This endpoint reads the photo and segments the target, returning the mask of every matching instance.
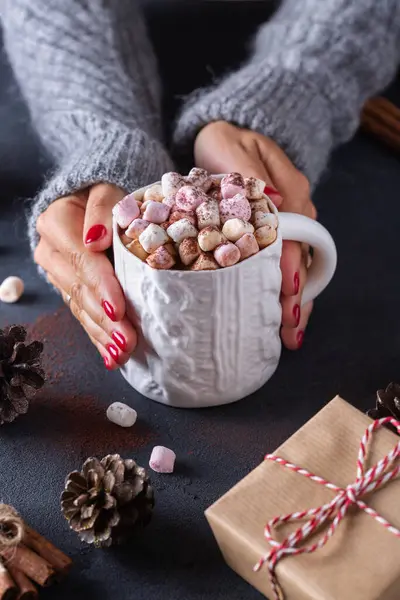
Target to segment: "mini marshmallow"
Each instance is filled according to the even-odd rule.
[[[171,269],[175,263],[174,259],[170,253],[164,246],[159,246],[146,260],[147,264],[153,269],[164,270]]]
[[[171,256],[175,259],[177,255],[177,251],[174,244],[172,242],[165,244],[163,247],[168,251]]]
[[[187,179],[190,184],[194,186],[202,188],[206,192],[209,190],[213,183],[211,178],[206,170],[199,168],[192,168],[188,175]]]
[[[246,197],[250,200],[257,200],[263,198],[264,190],[265,186],[265,182],[261,180],[254,177],[244,178],[245,187],[245,191]]]
[[[142,215],[145,211],[147,207],[152,200],[147,200],[143,202],[140,207],[140,211]]]
[[[138,258],[143,261],[145,261],[149,255],[144,249],[139,241],[139,239],[134,239],[126,246],[127,250],[133,254]]]
[[[208,197],[215,200],[219,202],[222,200],[222,195],[220,187],[218,186],[219,187],[214,187],[207,193]]]
[[[272,226],[266,225],[257,229],[255,233],[255,237],[257,241],[260,248],[261,249],[266,247],[273,243],[276,239],[277,235],[277,231]]]
[[[254,225],[256,229],[263,226],[268,225],[276,229],[278,224],[277,216],[273,213],[267,212],[256,211],[253,216]]]
[[[211,226],[220,226],[220,220],[219,205],[216,199],[207,199],[207,201],[201,203],[196,209],[196,213],[198,221],[198,227],[200,230],[206,227]]]
[[[137,419],[137,413],[134,409],[123,403],[119,402],[113,402],[108,408],[106,412],[107,419],[113,423],[118,425],[122,427],[129,427],[133,426]]]
[[[262,199],[254,201],[253,200],[250,204],[252,213],[253,216],[255,212],[261,211],[259,212],[270,212],[270,210],[268,202],[266,198],[262,198]]]
[[[125,233],[121,233],[120,236],[120,238],[124,246],[126,246],[131,243],[132,240],[133,239],[125,235]]]
[[[212,251],[219,245],[225,241],[225,238],[221,231],[215,226],[208,226],[200,231],[198,238],[198,243],[201,249],[205,252]]]
[[[217,263],[222,267],[227,267],[232,266],[240,261],[241,255],[239,248],[233,243],[228,241],[220,245],[215,249],[214,253],[214,257]]]
[[[131,239],[138,239],[140,235],[147,227],[150,223],[142,218],[137,218],[131,223],[125,233],[126,236]]]
[[[160,184],[155,184],[145,190],[143,197],[143,201],[145,202],[149,200],[157,202],[161,202],[163,200],[164,196],[163,190]]]
[[[191,223],[189,219],[183,218],[173,223],[168,227],[167,232],[169,237],[176,243],[181,243],[184,239],[192,237],[197,237],[198,232],[195,226]]]
[[[219,268],[218,264],[213,257],[212,254],[206,253],[201,253],[195,262],[190,268],[190,270],[196,271],[211,270],[215,270]]]
[[[208,200],[207,196],[204,191],[199,188],[193,187],[195,186],[186,185],[179,189],[176,195],[176,205],[178,209],[186,211],[193,211],[203,202]]]
[[[118,224],[122,229],[126,229],[134,219],[138,217],[140,213],[139,205],[133,194],[129,194],[123,198],[113,207],[112,212]]]
[[[144,190],[137,190],[133,192],[132,193],[133,196],[138,202],[139,203],[143,202]]]
[[[185,238],[179,246],[179,255],[182,263],[186,266],[188,266],[194,262],[198,258],[200,254],[200,250],[199,245],[196,239],[192,238]]]
[[[171,210],[173,210],[175,206],[175,194],[170,194],[164,198],[162,202],[166,205],[170,207]]]
[[[253,233],[245,233],[240,239],[236,241],[235,245],[239,248],[240,254],[240,259],[243,260],[255,254],[259,251],[259,247],[256,239]]]
[[[196,225],[196,217],[194,212],[188,212],[176,210],[172,210],[169,221],[171,225],[173,223],[182,219],[186,219],[190,221],[195,227]]]
[[[223,199],[233,198],[236,194],[245,194],[245,185],[243,177],[238,173],[234,172],[224,176],[221,181],[221,191]]]
[[[151,223],[140,235],[139,238],[140,243],[146,252],[150,254],[154,252],[159,247],[168,242],[168,236],[166,232],[159,225]]]
[[[20,299],[23,294],[24,290],[24,283],[22,279],[16,276],[9,276],[4,280],[0,286],[0,301],[6,303],[15,303]]]
[[[173,473],[176,457],[175,453],[171,450],[165,447],[161,446],[155,446],[152,451],[149,463],[150,468],[154,471],[158,473]]]
[[[168,219],[170,212],[170,207],[166,204],[158,202],[153,201],[149,201],[143,214],[143,219],[148,221],[152,223],[160,224],[164,222]]]
[[[166,197],[171,195],[175,195],[178,190],[186,183],[184,178],[179,174],[174,172],[165,173],[162,177],[161,182],[162,191],[164,196]]]
[[[254,232],[254,228],[252,224],[237,218],[227,220],[222,228],[222,232],[226,238],[230,241],[235,242],[239,239],[245,234]]]
[[[246,197],[242,194],[238,194],[233,197],[228,199],[224,199],[220,202],[219,206],[221,221],[223,224],[230,219],[237,218],[241,219],[244,221],[249,221],[251,216],[251,207],[249,202]]]

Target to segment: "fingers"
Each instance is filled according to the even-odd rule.
[[[300,243],[291,241],[283,241],[282,252],[280,264],[282,273],[282,294],[285,296],[294,296],[298,294],[300,287],[300,273],[302,261],[302,249]]]
[[[100,184],[92,187],[89,193],[85,214],[83,234],[83,242],[87,248],[93,251],[103,251],[110,247],[112,242],[112,208],[124,197],[125,192],[118,187],[108,184]]]
[[[281,335],[282,341],[286,348],[290,350],[298,350],[302,346],[304,337],[304,333],[308,323],[312,310],[313,306],[313,302],[309,302],[302,307],[301,311],[301,315],[300,319],[299,324],[296,328],[286,327],[283,326],[281,329]]]

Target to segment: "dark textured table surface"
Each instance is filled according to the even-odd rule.
[[[26,123],[26,115],[3,65],[0,76],[3,83],[0,100],[0,281],[8,275],[20,275],[26,283],[26,294],[17,305],[0,305],[0,327],[13,323],[27,323],[32,336],[45,340],[48,384],[32,403],[29,413],[10,425],[0,428],[0,498],[19,509],[28,522],[72,556],[75,564],[69,578],[58,587],[45,590],[41,597],[50,599],[151,600],[223,599],[257,599],[260,595],[226,567],[202,512],[255,466],[267,451],[272,451],[337,393],[362,410],[374,404],[374,391],[399,376],[400,328],[399,324],[400,286],[397,275],[400,172],[398,158],[361,134],[334,156],[331,166],[315,196],[321,221],[332,233],[338,246],[339,262],[336,277],[317,303],[301,352],[284,352],[277,372],[263,390],[236,404],[220,408],[192,411],[167,408],[140,397],[117,373],[106,373],[99,357],[66,309],[37,274],[29,254],[24,223],[25,197],[33,194],[39,183],[44,166]],[[79,467],[87,456],[120,453],[146,466],[154,444],[162,444],[175,449],[178,464],[174,475],[152,475],[158,505],[151,525],[129,545],[119,549],[98,550],[82,546],[59,512],[59,498],[66,473]],[[138,411],[139,421],[132,430],[122,430],[105,420],[106,406],[119,399],[130,404]],[[204,58],[203,74],[220,66],[211,55]],[[162,47],[161,24],[153,16],[154,34]],[[249,32],[254,27],[255,17],[247,22]],[[241,29],[245,21],[237,8]],[[219,27],[217,15],[212,23]]]

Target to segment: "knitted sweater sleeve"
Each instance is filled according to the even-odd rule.
[[[43,144],[53,160],[55,169],[33,203],[29,220],[29,232],[32,249],[37,245],[36,219],[53,200],[95,183],[109,182],[128,190],[158,179],[161,174],[171,168],[170,160],[160,141],[161,136],[159,84],[155,61],[141,17],[136,8],[136,0],[0,0],[0,13],[6,50],[18,82],[29,108],[33,123]]]
[[[400,0],[283,0],[282,5],[273,18],[259,30],[251,57],[241,68],[210,88],[198,91],[186,101],[177,123],[174,140],[178,151],[187,151],[191,146],[198,131],[210,121],[224,120],[269,136],[281,146],[292,160],[308,177],[312,185],[316,183],[327,162],[333,148],[349,139],[356,131],[362,106],[366,99],[384,88],[394,76],[400,57]]]

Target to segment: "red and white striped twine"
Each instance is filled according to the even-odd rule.
[[[391,533],[400,538],[400,530],[390,524],[387,520],[361,500],[364,495],[379,489],[398,476],[400,472],[400,466],[396,466],[392,470],[388,470],[400,456],[400,440],[390,453],[365,472],[367,451],[371,436],[378,429],[389,423],[395,427],[400,436],[400,421],[387,417],[375,421],[368,427],[361,440],[357,462],[357,480],[344,489],[328,481],[273,454],[267,454],[264,460],[271,460],[338,493],[330,502],[320,507],[275,517],[266,524],[264,531],[265,538],[273,548],[254,567],[254,571],[258,571],[267,563],[272,588],[276,600],[284,600],[284,595],[276,575],[276,568],[279,561],[286,556],[291,555],[310,554],[323,547],[333,535],[346,514],[350,506],[355,505],[373,518],[387,529]],[[275,541],[272,530],[283,524],[308,519],[305,524],[291,534],[282,542]],[[299,547],[300,543],[306,540],[334,514],[334,519],[324,535],[317,541],[309,546]]]

